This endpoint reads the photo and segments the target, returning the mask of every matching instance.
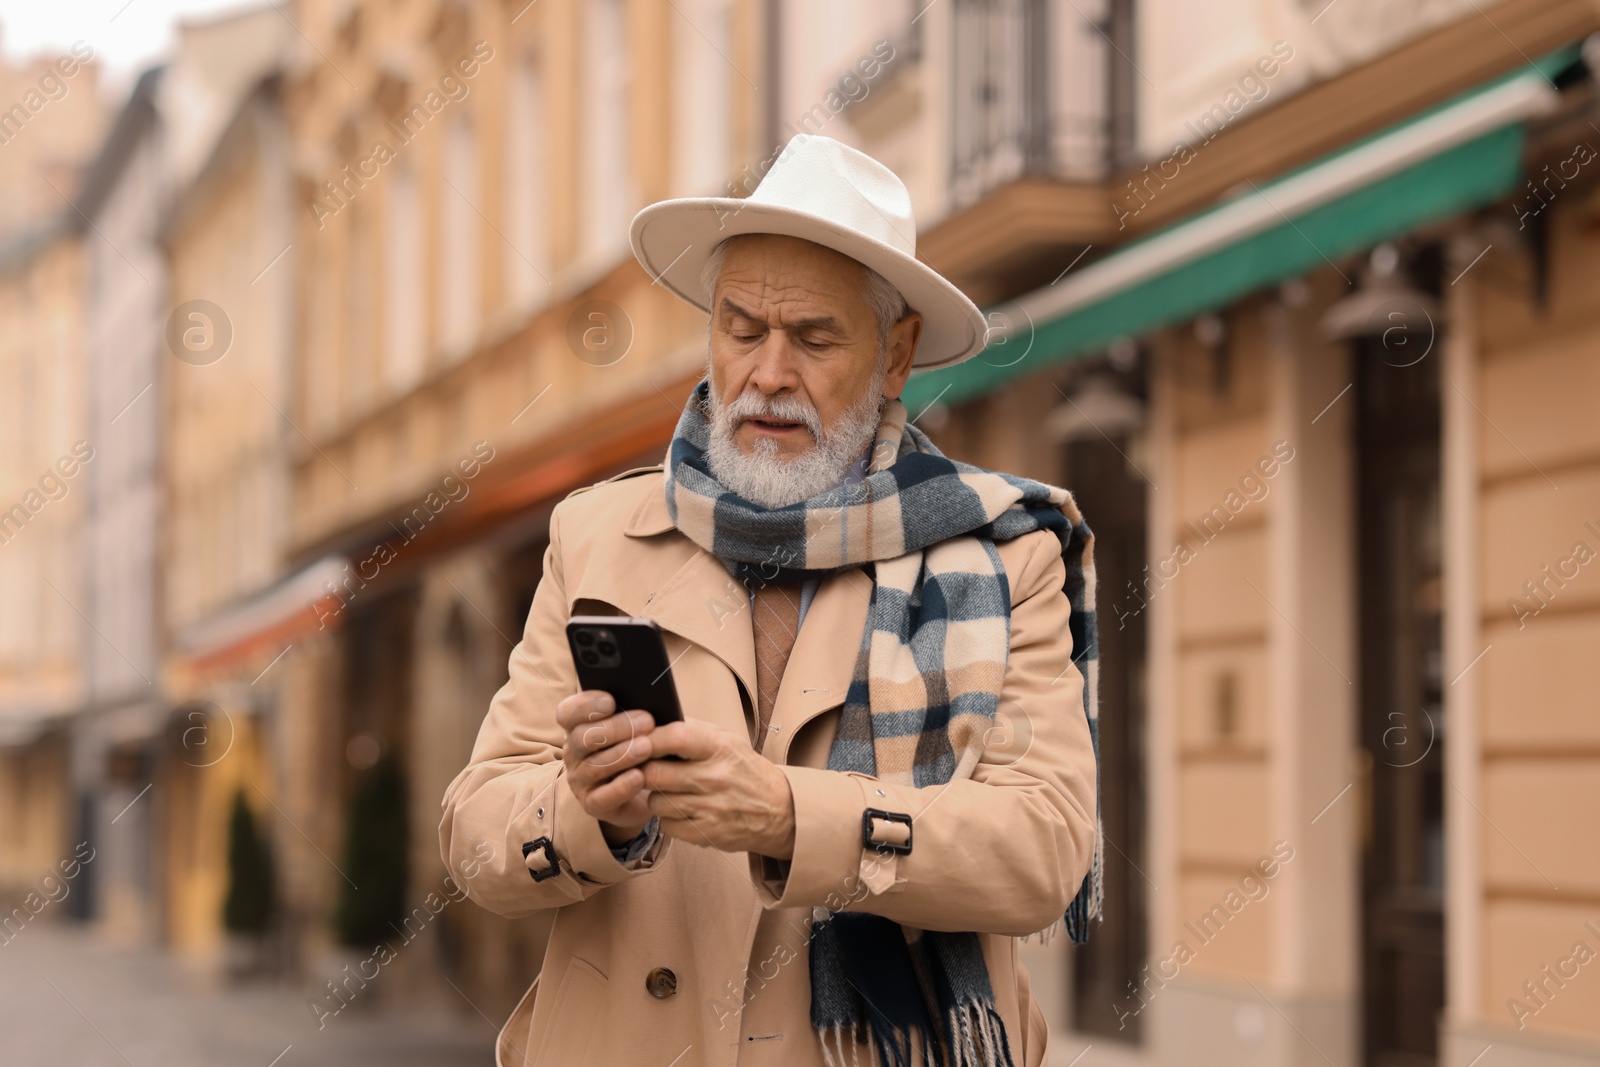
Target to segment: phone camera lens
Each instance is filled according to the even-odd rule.
[[[592,666],[596,665],[600,662],[600,658],[593,649],[583,649],[580,654],[581,660],[587,665]]]
[[[617,647],[612,641],[603,641],[597,646],[600,654],[608,657],[617,654]]]
[[[593,644],[595,639],[591,631],[583,629],[575,630],[574,636],[576,643],[587,646]]]

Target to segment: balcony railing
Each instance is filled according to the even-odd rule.
[[[1133,0],[953,0],[951,184],[956,203],[969,203],[994,188],[1027,175],[1072,180],[1096,180],[1129,155],[1133,131]]]

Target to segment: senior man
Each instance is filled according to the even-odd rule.
[[[909,420],[899,397],[912,369],[950,365],[983,349],[985,319],[960,291],[916,258],[909,196],[897,176],[869,157],[828,138],[802,135],[790,142],[749,199],[665,200],[634,218],[632,248],[651,276],[710,315],[706,377],[689,396],[664,462],[573,492],[553,510],[542,582],[467,766],[445,792],[442,855],[474,901],[507,917],[557,909],[541,972],[499,1035],[499,1065],[666,1064],[1042,1063],[1048,1031],[1018,957],[1016,938],[1065,928],[1078,941],[1099,909],[1092,537],[1068,491],[947,460]],[[575,613],[649,617],[662,627],[684,721],[661,725],[599,691],[579,691],[563,628]]]

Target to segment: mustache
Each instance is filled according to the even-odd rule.
[[[753,417],[778,419],[803,423],[816,441],[821,441],[823,429],[820,416],[813,405],[791,394],[767,397],[753,390],[741,393],[728,404],[717,411],[717,418],[730,428],[740,419]]]

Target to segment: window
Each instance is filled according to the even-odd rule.
[[[1060,6],[1043,0],[954,0],[950,84],[951,181],[956,202],[968,204],[991,189],[1031,173],[1091,181],[1126,163],[1134,151],[1135,88],[1139,77],[1133,64],[1135,17],[1134,0],[1084,0]]]
[[[0,603],[6,604],[6,610],[0,613],[0,661],[14,667],[25,661],[27,621],[33,614],[32,596],[35,592],[30,558],[25,557],[20,549],[7,546],[7,552],[0,554]]]
[[[376,392],[375,340],[376,320],[376,282],[373,275],[376,265],[373,249],[373,235],[370,203],[361,201],[351,204],[345,262],[347,285],[344,309],[347,321],[345,332],[345,400],[356,411],[364,410],[372,401]]]
[[[426,333],[421,206],[415,174],[409,164],[399,163],[390,178],[386,219],[387,237],[384,265],[385,312],[383,374],[386,387],[393,392],[405,391],[421,377],[426,363]]]
[[[732,48],[728,0],[682,0],[671,14],[674,80],[675,136],[673,140],[673,190],[677,196],[724,195],[730,169],[731,112],[730,87]]]
[[[76,532],[62,529],[58,517],[36,533],[54,538],[48,542],[42,541],[36,557],[42,578],[46,578],[55,588],[35,586],[35,594],[43,610],[39,617],[40,635],[36,647],[46,660],[81,662],[80,621],[74,605],[83,602],[81,559],[77,549]]]
[[[1048,170],[1048,68],[1043,54],[1047,45],[1048,8],[1039,0],[956,0],[953,10],[952,85],[952,186],[957,202],[969,203],[987,190],[1027,174]]]
[[[340,322],[338,311],[342,294],[328,242],[324,241],[309,254],[306,293],[305,342],[303,346],[306,361],[302,403],[306,420],[314,434],[325,435],[337,424],[340,405]]]
[[[624,252],[632,205],[631,174],[628,41],[623,0],[590,0],[585,9],[584,46],[585,61],[584,121],[582,125],[584,172],[583,247],[586,253],[600,259]]]
[[[508,298],[514,306],[526,305],[549,288],[548,194],[547,189],[548,147],[544,89],[540,68],[532,56],[521,58],[512,76],[509,94],[505,141],[506,236],[505,265]]]
[[[459,117],[451,122],[445,134],[442,167],[438,288],[440,299],[439,343],[449,359],[465,357],[476,337],[480,302],[480,222],[476,140],[471,122]]]

